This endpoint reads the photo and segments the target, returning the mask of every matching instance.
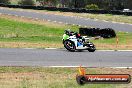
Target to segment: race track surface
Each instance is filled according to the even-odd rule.
[[[1,8],[0,9],[0,13],[3,14],[7,14],[21,16],[27,17],[35,19],[37,19],[35,18],[39,19],[43,20],[41,19],[48,20],[58,22],[60,22],[70,24],[74,24],[78,25],[91,27],[104,28],[113,28],[115,30],[119,31],[132,32],[132,24],[128,24],[113,22],[109,22],[97,20],[85,18],[73,17],[68,16],[56,15],[50,14],[44,13],[46,14],[42,13],[38,13],[26,11],[25,10],[21,11],[12,10]]]
[[[86,50],[87,51],[79,52],[68,52],[67,50],[63,49],[53,49],[49,50],[45,49],[16,49],[4,48],[0,48],[0,66],[77,66],[81,65],[89,67],[132,67],[132,52],[130,51],[98,51],[91,53]]]

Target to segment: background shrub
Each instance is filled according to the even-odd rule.
[[[10,0],[0,0],[0,3],[3,4],[10,4]]]
[[[34,0],[21,0],[17,3],[20,5],[34,5],[35,4]]]
[[[86,9],[93,10],[99,10],[99,7],[95,4],[89,4],[91,5],[86,5]]]

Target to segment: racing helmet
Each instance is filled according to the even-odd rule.
[[[70,29],[67,29],[63,32],[65,32],[65,34],[69,35],[71,31]]]

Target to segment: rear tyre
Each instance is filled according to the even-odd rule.
[[[76,48],[74,43],[72,41],[68,40],[67,40],[65,41],[64,42],[64,46],[68,51],[75,52]]]
[[[89,52],[94,52],[96,49],[94,46],[89,48],[88,49]]]

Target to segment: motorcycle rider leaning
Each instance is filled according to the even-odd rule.
[[[70,37],[68,36],[72,36],[75,35],[78,41],[78,42],[82,43],[86,41],[85,40],[79,33],[71,31],[72,30],[68,29],[66,30],[65,31],[65,32],[63,36],[64,41],[65,40],[68,38]]]

